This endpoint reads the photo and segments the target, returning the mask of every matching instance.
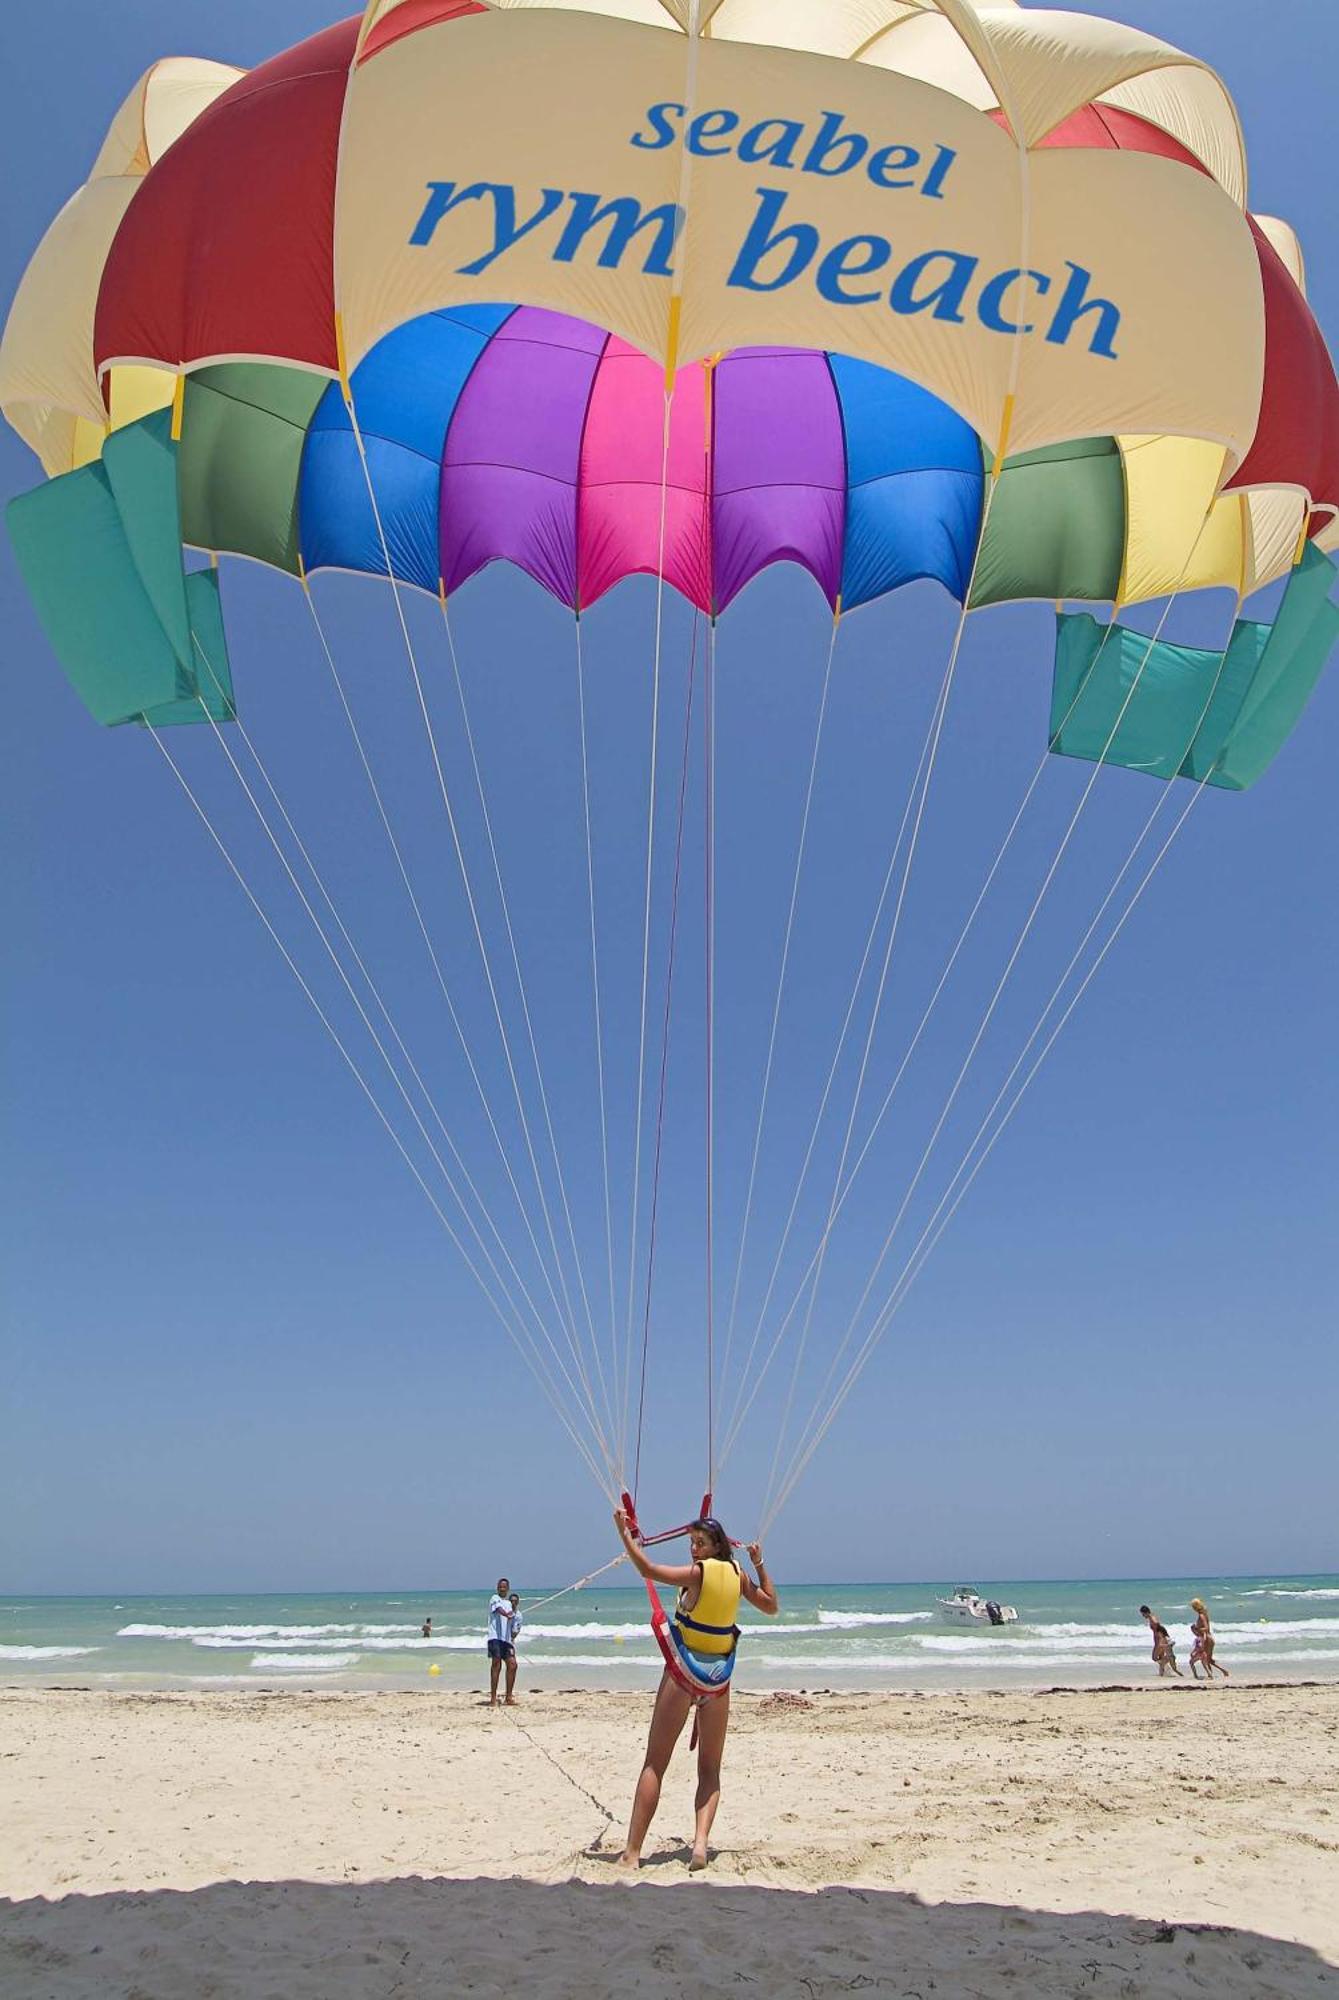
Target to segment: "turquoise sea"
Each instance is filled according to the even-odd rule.
[[[1339,1576],[1065,1582],[962,1579],[1019,1611],[1018,1623],[997,1628],[954,1626],[935,1607],[952,1583],[784,1587],[781,1617],[765,1621],[746,1609],[737,1684],[753,1689],[877,1688],[958,1689],[1130,1683],[1156,1678],[1137,1606],[1148,1601],[1174,1634],[1181,1666],[1188,1673],[1190,1597],[1203,1595],[1213,1616],[1220,1660],[1237,1680],[1339,1679]],[[486,1678],[484,1590],[330,1594],[0,1598],[0,1685],[192,1688],[471,1689]],[[546,1588],[517,1577],[524,1601],[536,1601],[519,1644],[522,1685],[543,1688],[650,1687],[660,1668],[641,1590],[596,1584],[543,1605]],[[424,1640],[419,1627],[430,1614],[434,1633]]]

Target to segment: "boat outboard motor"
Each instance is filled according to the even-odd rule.
[[[985,1606],[990,1623],[994,1626],[1002,1625],[1004,1621],[1001,1606],[996,1601],[987,1600]]]

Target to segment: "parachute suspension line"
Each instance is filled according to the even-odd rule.
[[[1017,1108],[1021,1100],[1198,801],[1218,767],[1217,762],[1195,788],[1082,979],[957,1192],[952,1192],[1049,1013],[1063,986],[1171,790],[1169,785],[1142,828],[1122,869],[1056,987],[1040,1019],[974,1135],[952,1180],[918,1239],[832,1405],[781,1490],[759,1532],[764,1535],[774,1523],[846,1399],[878,1340],[882,1337]]]
[[[704,1043],[705,1051],[705,1289],[707,1433],[707,1492],[714,1492],[716,1483],[715,1431],[714,1300],[715,954],[715,616],[708,623],[704,669],[704,927],[705,995]]]
[[[687,260],[688,207],[692,176],[692,153],[681,138],[675,220],[675,239],[667,322],[664,376],[664,403],[659,480],[654,649],[648,811],[644,900],[643,956],[633,1158],[633,1178],[629,1246],[625,1389],[630,1395],[640,1193],[652,876],[656,790],[660,669],[663,626],[668,470],[672,407],[676,381],[684,282]],[[696,109],[701,0],[688,0],[684,89],[684,133],[688,130]],[[628,1405],[625,1401],[623,1458],[626,1454]],[[642,1391],[644,1395],[645,1356],[643,1352]],[[638,1455],[640,1451],[640,1423],[638,1419]]]
[[[578,1375],[585,1391],[592,1427],[601,1436],[604,1455],[612,1465],[611,1443],[603,1439],[595,1398],[586,1369],[566,1277],[523,1096],[451,798],[394,567],[392,561],[350,382],[345,385],[345,400],[378,535],[378,539],[455,854],[462,881],[521,1128],[564,1303],[564,1330]]]
[[[609,1169],[607,1113],[592,835],[582,627],[579,612],[575,619],[576,680],[580,731],[582,791],[591,955],[595,1053],[596,1057],[610,1326],[610,1347],[615,1410],[622,1411],[614,1266],[612,1210]],[[615,1417],[613,1427],[617,1461],[622,1469],[627,1445]]]
[[[932,993],[875,1116],[870,1137],[881,1125],[936,1007],[942,993],[1050,759],[1054,744],[1084,692],[1081,684],[1057,730],[1051,736],[1011,822],[991,862],[973,904],[944,965]],[[821,1281],[823,1262],[822,1255],[815,1272],[804,1324],[794,1360],[782,1424],[777,1437],[767,1491],[770,1496],[789,1422],[800,1370]],[[840,1193],[855,1113],[854,1104],[833,1191],[835,1201]],[[1114,620],[1104,632],[1088,675],[1095,669],[1113,628]],[[867,1038],[864,1060],[868,1060],[870,1042]],[[828,1221],[830,1227],[835,1211],[830,1209]],[[868,1141],[859,1159],[868,1149]]]
[[[958,1094],[1090,798],[1125,715],[1137,691],[1160,634],[1177,598],[1174,590],[1166,604],[1091,771],[982,1016],[897,1211],[883,1250],[855,1309],[843,1349],[866,1302],[884,1258],[918,1186]],[[877,1123],[867,1138],[843,1192],[843,1199],[868,1153],[878,1129]],[[1188,570],[1194,547],[1184,566]]]
[[[632,1495],[635,1504],[638,1491],[648,1363],[650,1318],[652,1297],[669,1044],[688,771],[690,762],[692,714],[695,688],[698,617],[695,612],[689,666],[678,804],[670,921],[660,1057],[644,1297]]]
[[[925,751],[904,810],[889,866],[891,875],[910,815],[911,824],[891,921],[845,1133],[841,1160],[824,1229],[787,1310],[752,1380],[748,1380],[767,1308],[760,1312],[726,1445],[727,1455],[779,1350],[811,1274],[817,1272],[813,1291],[816,1298],[827,1243],[842,1198],[841,1177],[859,1106],[915,858],[975,584],[999,478],[991,478],[984,496],[981,522],[937,700],[930,721]],[[804,1339],[800,1341],[793,1364],[791,1396],[803,1354]],[[813,1308],[812,1300],[805,1320],[805,1339]]]
[[[673,387],[667,373],[662,432],[655,606],[643,925],[643,943],[634,1138],[627,1305],[625,1332],[626,1360],[622,1459],[626,1461],[632,1370],[633,1317],[636,1279],[644,1099],[652,883],[658,756],[661,657],[662,653],[668,458]]]
[[[975,1056],[999,1000],[1075,830],[1139,684],[1189,567],[1208,516],[1205,520],[1187,556],[1177,588],[1168,598],[1139,666],[1123,698],[1121,705],[1067,827],[1013,947],[1008,960],[983,1014],[967,1053],[950,1088],[933,1130],[908,1185],[869,1277],[830,1362],[817,1398],[806,1431],[817,1421],[817,1411],[822,1408],[835,1375],[854,1338],[857,1324],[911,1201],[929,1162],[953,1104]],[[1113,895],[1165,801],[1165,793],[1158,801],[1136,838],[1132,849],[1050,997],[1047,1001],[1035,1026],[999,1094],[1003,1095],[1045,1020]],[[873,1142],[878,1125],[876,1121],[842,1191],[841,1202],[845,1199]],[[999,1101],[997,1096],[971,1143],[958,1170],[961,1172]],[[1208,708],[1207,700],[1186,747],[1188,753]],[[1223,662],[1221,658],[1214,688],[1222,671]],[[803,1449],[803,1437],[797,1446],[797,1451]],[[949,1193],[954,1184],[950,1180]],[[1209,701],[1214,697],[1211,689]],[[880,1320],[876,1317],[876,1329]]]
[[[470,1192],[535,1321],[548,1338],[544,1320],[451,1133],[392,1016],[384,998],[345,923],[254,742],[239,718],[234,717],[234,724],[295,846],[386,1026],[443,1139],[460,1174]],[[219,695],[225,693],[205,649],[195,637],[194,646]],[[273,833],[262,818],[266,833],[279,852]],[[209,720],[219,734],[213,716]]]
[[[527,1606],[527,1616],[533,1616],[535,1611],[566,1596],[582,1589],[602,1575],[626,1562],[629,1558],[624,1554],[619,1554],[593,1572],[588,1573],[562,1589],[536,1600],[531,1599]]]
[[[916,769],[871,921],[843,1020],[810,1133],[760,1310],[750,1361],[776,1285],[803,1189],[844,1048],[891,884],[915,789],[929,753],[930,734],[927,730]],[[727,1433],[723,1458],[728,1457],[733,1435],[732,1428]]]
[[[805,790],[771,1017],[758,1111],[752,1145],[744,1209],[722,1356],[722,1380],[727,1375],[730,1365],[760,1154],[799,892],[807,844],[814,790],[828,704],[839,621],[834,615],[828,645]]]
[[[982,885],[963,925],[876,1115],[873,1129],[877,1129],[887,1111],[933,1013],[942,992],[1010,846],[1019,825],[1049,763],[1055,744],[1082,696],[1083,690],[1100,660],[1114,626],[1114,618],[1104,632],[1085,681],[1076,692],[1060,724],[1048,740],[1047,748],[1039,762],[983,880]]]
[[[615,1445],[616,1425],[597,1336],[532,1017],[471,721],[445,592],[440,593],[439,600],[458,701],[503,920],[548,1142],[591,1346],[597,1380],[606,1418],[611,1454]]]
[[[542,1357],[526,1347],[524,1339],[512,1325],[361,1070],[277,930],[212,821],[159,734],[145,721],[146,730],[168,765],[186,797],[252,907],[345,1064],[419,1186],[447,1236],[454,1245],[507,1334],[522,1354],[601,1490],[607,1490],[606,1481],[583,1436],[576,1430],[542,1365]]]
[[[202,699],[201,706],[208,724],[287,876],[414,1123],[508,1305],[520,1322],[521,1316],[510,1291],[399,1074],[358,995],[326,931],[296,875],[253,790],[237,762],[219,726]],[[535,1312],[536,1321],[549,1344],[575,1402],[580,1400],[543,1319]],[[605,1453],[608,1477],[612,1481],[616,1474]],[[533,1313],[535,1308],[523,1284],[521,1288]],[[590,1428],[599,1442],[598,1427],[592,1419]],[[206,658],[197,641],[197,650]]]
[[[337,666],[308,581],[304,578],[304,592],[329,671],[411,908],[415,918],[514,1199],[559,1324],[562,1325],[562,1307],[492,1107],[418,899]]]

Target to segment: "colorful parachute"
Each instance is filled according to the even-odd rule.
[[[1288,568],[1306,535],[1326,537],[1339,507],[1339,394],[1288,228],[1244,214],[1245,157],[1231,100],[1211,72],[1151,37],[1086,17],[890,0],[879,6],[619,3],[573,10],[441,0],[379,0],[249,74],[177,58],[150,69],[115,120],[90,178],[53,224],[18,292],[0,358],[0,406],[57,475],[100,456],[104,437],[172,405],[182,539],[290,568],[386,571],[381,539],[402,582],[450,592],[489,560],[514,560],[576,610],[632,570],[654,570],[713,614],[767,563],[797,561],[844,610],[921,576],[978,605],[1024,596],[1125,603],[1219,584],[1243,596]],[[37,554],[32,516],[19,541],[59,652],[69,657],[67,564]],[[48,544],[91,518],[88,479],[44,505]],[[992,451],[1016,448],[977,550]],[[356,409],[383,523],[375,522],[349,410]],[[665,437],[663,367],[676,383]]]
[[[8,514],[19,560],[53,648],[98,721],[228,721],[235,709],[215,564],[237,554],[308,580],[323,569],[361,572],[448,599],[488,563],[514,563],[577,614],[632,572],[655,573],[713,621],[768,564],[799,564],[839,615],[926,578],[969,611],[1020,598],[1124,607],[1218,588],[1237,600],[1288,577],[1277,626],[1239,618],[1225,650],[1188,649],[1080,614],[1061,616],[1049,741],[1058,753],[1241,789],[1262,773],[1295,723],[1335,637],[1330,549],[1339,546],[1339,389],[1289,225],[1249,214],[1243,133],[1226,87],[1207,66],[1152,36],[1087,15],[958,0],[369,0],[364,10],[248,72],[182,58],[155,64],[123,104],[84,183],[53,222],[17,291],[0,351],[0,407],[49,475]]]
[[[373,0],[366,10],[248,73],[176,58],[151,68],[115,120],[89,179],[53,224],[18,291],[0,357],[0,406],[56,476],[100,458],[105,437],[172,405],[181,538],[295,569],[385,570],[381,536],[402,582],[450,592],[489,560],[516,561],[575,610],[632,570],[653,570],[715,614],[767,563],[797,561],[844,610],[921,576],[978,605],[1023,596],[1125,603],[1219,584],[1243,596],[1288,568],[1306,535],[1328,537],[1339,502],[1339,393],[1287,226],[1244,214],[1244,149],[1231,100],[1211,72],[1153,38],[1099,20],[967,3],[677,5],[635,0],[571,9],[438,0]],[[25,567],[60,655],[71,661],[70,572],[58,543],[107,513],[86,476],[18,530]],[[167,621],[158,651],[189,693],[193,662]],[[1014,445],[978,552],[990,454]],[[383,523],[375,522],[349,411],[356,410]],[[110,708],[132,712],[134,675]],[[665,429],[662,369],[676,386]],[[131,569],[117,588],[142,610]]]

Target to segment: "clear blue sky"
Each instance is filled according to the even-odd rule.
[[[3,734],[4,1368],[0,1589],[66,1591],[474,1584],[497,1573],[566,1580],[609,1553],[606,1508],[145,736],[96,730],[58,676],[4,546],[0,553],[7,718]],[[1334,1566],[1336,1357],[1335,771],[1339,681],[1332,669],[1276,767],[1252,794],[1204,799],[902,1312],[771,1540],[781,1575],[830,1579],[1310,1570]],[[602,1241],[593,1127],[570,619],[522,578],[494,571],[462,596],[458,632],[562,1135],[569,1135],[583,1244],[598,1276]],[[776,572],[750,589],[720,629],[720,1310],[725,1310],[828,620],[812,585]],[[862,613],[843,628],[806,875],[759,1197],[758,1252],[784,1212],[784,1161],[802,1140],[953,621],[928,589]],[[488,1155],[293,585],[232,563],[223,582],[242,712],[477,1165]],[[117,4],[69,1],[16,18],[7,41],[0,269],[7,296],[48,220],[83,176],[121,95],[156,55],[192,52],[250,64],[326,19],[316,0]],[[1036,605],[971,624],[874,1066],[886,1080],[1044,743],[1052,620]],[[1255,208],[1287,216],[1300,231],[1321,323],[1339,329],[1330,138],[1339,20],[1301,0],[1280,0],[1263,34],[1257,0],[1124,0],[1123,17],[1184,42],[1223,71],[1244,115]],[[693,920],[672,1054],[645,1476],[647,1513],[681,1518],[701,1490],[701,943]],[[588,618],[595,808],[606,925],[618,1199],[625,1204],[639,943],[637,801],[643,794],[653,592],[630,584]],[[834,1258],[814,1349],[839,1330],[970,1034],[1087,769],[1056,764],[1010,880],[955,983]],[[339,578],[316,585],[430,907],[482,1038],[488,1019],[386,594]],[[982,1056],[998,1081],[1153,794],[1146,780],[1107,773]],[[173,742],[259,886],[284,909],[278,883],[208,737]],[[752,1426],[719,1503],[745,1530],[777,1428],[774,1408]],[[665,736],[677,757],[689,620],[667,612]],[[450,692],[433,611],[411,613],[445,714]],[[4,493],[33,484],[37,466],[8,431],[0,440]],[[688,908],[699,912],[701,790],[689,782]],[[1226,615],[1211,603],[1182,622],[1208,640]]]

